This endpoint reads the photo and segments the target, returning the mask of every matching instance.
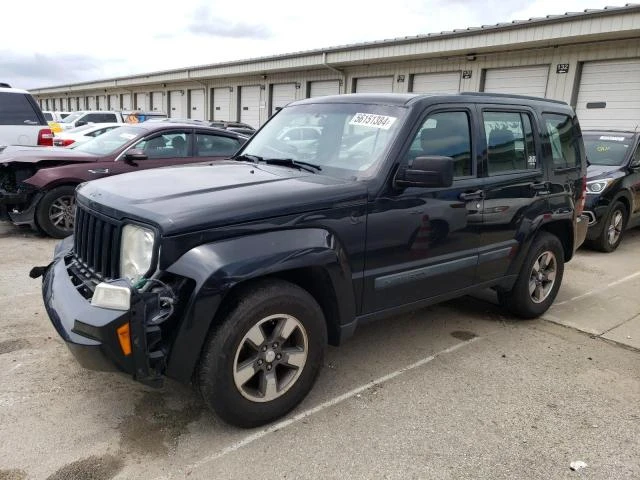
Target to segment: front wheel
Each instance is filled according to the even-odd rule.
[[[38,227],[51,237],[58,238],[65,238],[73,233],[76,206],[75,199],[75,186],[67,185],[54,188],[46,192],[38,204],[36,210],[36,220]]]
[[[557,237],[547,232],[540,232],[534,241],[524,262],[513,288],[509,291],[498,291],[498,297],[500,304],[517,316],[528,319],[537,317],[545,313],[554,301],[562,281],[564,269],[564,251],[561,243]]]
[[[627,211],[625,205],[618,201],[614,203],[614,204],[605,219],[605,225],[599,237],[593,242],[593,246],[598,250],[608,253],[614,251],[620,244],[626,223],[627,215]]]
[[[201,361],[198,378],[201,392],[206,403],[227,423],[246,428],[260,426],[284,415],[296,406],[309,392],[322,365],[327,342],[326,324],[321,308],[310,294],[298,286],[279,280],[266,280],[252,285],[243,292],[220,326],[210,335]]]

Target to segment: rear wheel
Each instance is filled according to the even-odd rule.
[[[206,403],[225,421],[234,425],[247,428],[263,425],[284,415],[296,406],[306,396],[313,384],[322,364],[327,341],[326,323],[321,308],[310,294],[296,285],[278,279],[258,282],[245,291],[222,323],[209,337],[201,362],[198,376],[200,390]]]
[[[52,237],[57,238],[63,238],[72,234],[74,226],[76,205],[75,200],[75,186],[65,185],[49,190],[42,198],[36,208],[36,221],[39,228]]]
[[[603,252],[611,252],[618,248],[621,241],[627,219],[627,211],[625,205],[618,201],[613,204],[613,205],[609,213],[605,219],[605,225],[600,235],[593,243],[594,248]]]
[[[513,287],[510,291],[498,291],[499,303],[516,315],[523,318],[535,318],[545,313],[554,301],[560,287],[564,270],[564,251],[562,245],[557,237],[547,232],[540,232],[534,241]]]

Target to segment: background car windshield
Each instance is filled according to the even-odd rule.
[[[316,104],[287,107],[280,111],[259,133],[255,135],[243,154],[259,156],[266,160],[276,158],[307,162],[321,166],[323,173],[344,178],[359,178],[371,176],[380,165],[383,156],[399,128],[406,111],[404,108],[378,105],[338,103],[334,104]]]
[[[60,121],[60,123],[71,123],[73,122],[82,116],[84,114],[81,112],[77,112],[69,115]]]
[[[113,153],[126,144],[146,133],[146,130],[138,127],[129,126],[125,126],[114,129],[77,146],[74,150],[97,155],[108,155]]]
[[[590,164],[594,165],[613,166],[617,166],[622,165],[625,160],[633,145],[632,137],[628,137],[621,135],[610,134],[610,135],[584,136],[584,141],[587,158]]]

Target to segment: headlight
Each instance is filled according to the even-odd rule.
[[[587,181],[587,194],[599,194],[603,192],[613,180],[612,178],[606,178],[608,179],[603,179],[591,181]]]
[[[122,229],[120,256],[120,275],[128,279],[133,283],[137,282],[150,268],[153,255],[154,233],[152,230],[135,225],[128,224]]]

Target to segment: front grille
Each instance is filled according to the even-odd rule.
[[[120,224],[115,220],[88,211],[78,205],[76,210],[74,238],[74,257],[81,267],[88,269],[92,274],[102,280],[117,278],[119,266],[120,232]]]

